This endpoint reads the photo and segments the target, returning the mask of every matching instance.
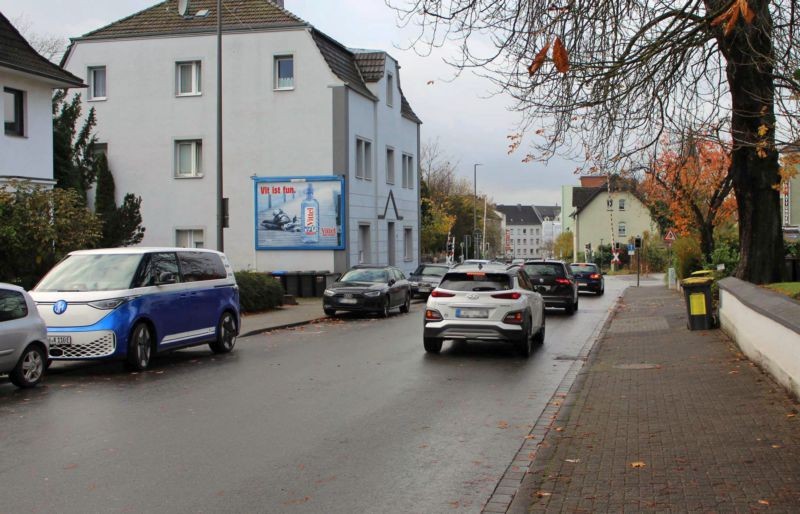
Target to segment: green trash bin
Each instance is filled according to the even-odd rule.
[[[714,328],[713,306],[712,301],[711,286],[713,282],[712,278],[699,276],[685,279],[681,281],[684,293],[686,303],[688,319],[688,326],[689,330],[708,330]]]

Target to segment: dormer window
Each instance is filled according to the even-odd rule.
[[[386,101],[388,106],[391,107],[393,106],[394,88],[394,81],[393,76],[390,72],[388,75],[387,73],[386,92]]]

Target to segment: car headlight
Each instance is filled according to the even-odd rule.
[[[409,282],[410,286],[413,287],[418,287],[420,284],[417,282],[411,281],[413,282]]]
[[[374,291],[369,291],[364,293],[364,296],[367,297],[376,297],[380,296],[381,292],[380,290],[376,290]]]
[[[335,291],[330,289],[326,289],[324,292],[324,296],[326,296],[331,297],[335,295]]]
[[[121,298],[118,298],[102,300],[87,303],[88,305],[94,308],[101,310],[111,310],[115,309],[124,303],[125,303],[137,297],[125,297]]]

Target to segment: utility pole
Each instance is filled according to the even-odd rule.
[[[483,165],[480,163],[476,163],[474,166],[474,187],[473,210],[473,237],[477,229],[477,166]],[[475,252],[473,252],[473,257],[476,258]]]
[[[216,78],[217,82],[217,125],[216,129],[217,171],[217,181],[216,186],[217,200],[217,251],[224,252],[224,244],[225,207],[223,185],[223,149],[222,126],[222,0],[217,0],[217,74]]]

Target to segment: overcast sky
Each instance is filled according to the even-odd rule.
[[[453,70],[442,61],[447,51],[439,51],[434,56],[421,57],[411,50],[403,50],[414,35],[412,29],[397,28],[395,13],[380,0],[285,0],[286,8],[348,47],[380,49],[388,51],[401,63],[400,77],[405,95],[423,122],[422,141],[438,140],[441,150],[459,164],[458,173],[472,181],[473,163],[483,163],[478,169],[478,189],[489,194],[496,203],[553,205],[560,202],[560,185],[577,183],[574,163],[554,159],[547,165],[540,163],[522,163],[524,147],[509,157],[507,136],[514,131],[519,119],[517,114],[509,111],[510,99],[491,95],[492,87],[485,79],[466,74],[452,81]],[[75,37],[156,4],[157,0],[14,0],[0,0],[0,11],[11,20],[23,19],[35,34]]]

